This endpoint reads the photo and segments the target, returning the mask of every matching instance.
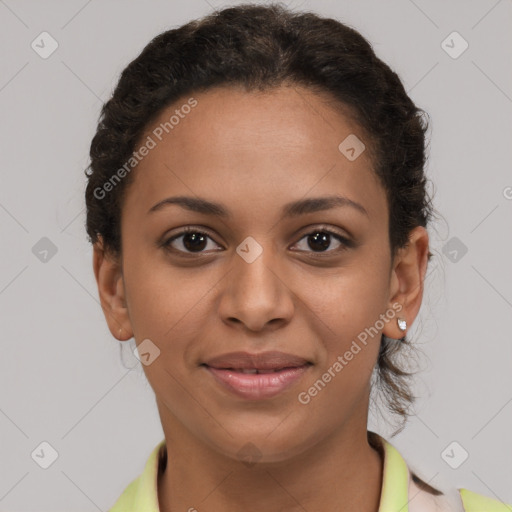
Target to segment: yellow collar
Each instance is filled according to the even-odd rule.
[[[481,512],[484,505],[486,512],[510,512],[510,506],[464,489],[454,489],[439,496],[432,495],[413,480],[411,472],[404,459],[395,447],[381,436],[369,431],[369,442],[380,452],[384,459],[382,488],[378,512],[428,512],[432,511],[469,512]],[[126,488],[109,512],[160,512],[158,501],[157,481],[159,472],[159,464],[165,460],[166,454],[165,439],[158,443],[151,453],[140,476],[133,480]]]

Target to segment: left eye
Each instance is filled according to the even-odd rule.
[[[302,240],[306,240],[307,246],[315,252],[335,252],[338,250],[343,250],[346,248],[351,246],[350,241],[344,237],[328,230],[318,230],[305,234],[296,245],[299,245]],[[327,250],[330,245],[331,245],[333,237],[339,246],[335,249]]]

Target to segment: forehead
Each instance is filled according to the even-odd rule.
[[[358,124],[340,110],[327,102],[328,98],[303,87],[284,86],[267,92],[249,92],[235,87],[220,87],[184,97],[163,110],[145,130],[140,139],[142,143],[151,139],[152,147],[134,169],[134,182],[127,195],[148,208],[167,195],[185,194],[212,198],[225,198],[225,203],[245,201],[245,205],[268,207],[270,201],[282,203],[306,196],[337,192],[365,203],[365,207],[377,214],[383,206],[384,194],[373,171],[369,153],[366,149],[355,159],[349,159],[339,146],[344,141],[359,141],[367,147],[369,143]]]

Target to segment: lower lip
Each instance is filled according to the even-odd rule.
[[[303,365],[305,366],[283,369],[277,372],[258,374],[247,374],[228,369],[221,369],[205,366],[206,369],[214,376],[216,380],[222,384],[230,391],[243,398],[251,400],[258,400],[271,398],[282,392],[300,379],[307,371],[310,365]]]

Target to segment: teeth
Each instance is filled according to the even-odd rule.
[[[253,369],[241,369],[235,370],[241,373],[248,374],[265,374],[280,371],[280,369],[258,370],[260,369],[251,368]]]

